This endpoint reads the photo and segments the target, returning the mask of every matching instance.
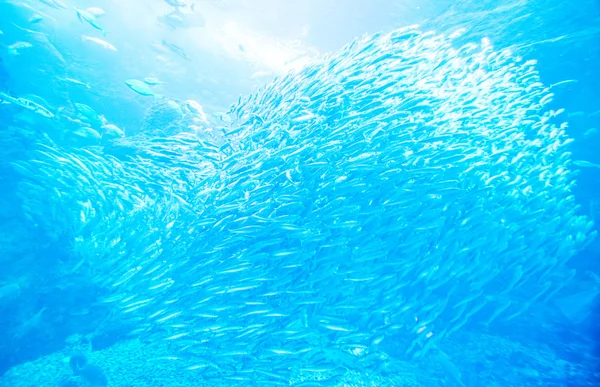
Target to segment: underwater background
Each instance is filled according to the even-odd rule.
[[[559,1],[454,1],[96,0],[0,0],[0,386],[512,386],[600,386],[599,302],[600,284],[600,240],[596,238],[600,209],[600,4],[597,0]]]

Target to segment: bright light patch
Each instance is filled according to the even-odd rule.
[[[287,41],[263,35],[254,31],[248,30],[234,22],[230,21],[225,24],[219,31],[216,31],[214,38],[229,55],[238,60],[248,62],[258,67],[256,71],[260,72],[283,73],[292,70],[300,69],[317,57],[318,53],[315,49],[304,46],[301,41]]]

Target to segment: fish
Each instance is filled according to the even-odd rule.
[[[82,35],[82,40],[85,41],[90,41],[101,46],[106,49],[113,51],[117,51],[116,47],[110,43],[104,40],[98,38],[92,37],[86,35]]]
[[[154,92],[150,89],[149,85],[142,81],[134,79],[129,79],[131,80],[126,80],[125,83],[130,89],[139,94],[143,96],[154,96]]]
[[[31,48],[33,47],[32,43],[20,41],[22,42],[17,42],[7,46],[7,50],[10,56],[11,55],[16,56],[16,55],[20,55],[21,51],[25,49]]]
[[[81,23],[86,22],[94,28],[102,32],[105,37],[106,33],[99,23],[95,15],[85,10],[79,9],[81,8],[74,7],[76,12],[77,16]]]
[[[14,23],[11,23],[14,27],[20,30],[36,36],[41,39],[47,39],[47,34],[44,32],[34,30],[25,28],[18,25]]]
[[[185,103],[186,109],[193,115],[199,118],[202,123],[208,124],[208,120],[206,115],[203,110],[202,106],[197,102],[194,100],[186,100]]]
[[[496,320],[496,318],[506,311],[511,305],[512,304],[512,300],[508,299],[503,299],[500,303],[499,307],[497,307],[491,315],[486,319],[484,323],[483,323],[485,327],[489,328],[489,325]]]
[[[57,9],[68,9],[68,8],[62,1],[58,0],[40,0],[42,3],[52,8]]]
[[[167,53],[167,48],[161,44],[157,43],[152,43],[154,44],[150,44],[150,46],[152,49],[154,51],[159,54],[163,54]]]
[[[166,3],[175,8],[184,7],[188,6],[188,4],[186,1],[180,0],[165,0]]]
[[[91,89],[91,86],[88,84],[73,78],[63,78],[60,77],[56,78],[66,83],[72,84],[75,85],[82,86],[88,89]]]
[[[29,24],[36,24],[41,22],[45,19],[41,16],[42,15],[36,14],[32,16],[28,19]]]
[[[101,127],[101,128],[103,132],[102,137],[105,138],[105,137],[110,138],[117,138],[124,137],[125,135],[124,131],[120,128],[117,126],[113,124],[106,124]]]
[[[39,325],[42,319],[42,316],[47,309],[48,308],[44,307],[37,312],[32,316],[17,326],[13,334],[13,338],[20,339],[24,337]]]
[[[98,7],[89,7],[85,9],[89,14],[93,15],[96,17],[100,17],[105,15],[106,13],[104,10]]]
[[[574,79],[570,80],[566,80],[555,83],[551,85],[550,84],[550,88],[555,88],[555,87],[567,85],[576,83],[579,81],[577,80]]]
[[[180,15],[175,12],[174,12],[158,17],[158,21],[162,24],[166,25],[167,26],[172,30],[174,30],[181,27],[185,27],[186,23],[184,19]]]
[[[76,116],[74,119],[70,117],[65,117],[68,121],[79,124],[82,126],[90,126],[96,129],[100,128],[103,124],[103,121],[100,115],[91,107],[85,104],[79,103],[72,103],[76,110]]]
[[[99,120],[98,114],[97,113],[94,109],[89,106],[85,104],[79,103],[74,103],[75,108],[76,108],[78,113],[83,116],[86,120],[93,121]]]
[[[174,44],[168,42],[164,40],[162,40],[162,45],[170,50],[179,56],[188,61],[190,61],[190,59],[187,53],[180,47]]]
[[[158,78],[154,77],[145,77],[143,81],[147,84],[151,86],[160,85],[158,84],[162,84],[165,82],[160,81]]]
[[[90,127],[84,126],[81,127],[71,132],[71,135],[75,137],[88,140],[92,140],[94,142],[98,142],[101,138],[101,136],[99,132]]]
[[[594,135],[598,133],[598,129],[596,128],[591,128],[587,130],[586,130],[583,135],[585,137],[589,137]]]
[[[53,118],[56,116],[52,112],[40,104],[25,98],[13,97],[5,93],[0,92],[0,101],[5,101],[22,107],[39,115],[43,116],[47,118]]]
[[[195,11],[195,4],[194,4],[177,7],[173,11],[162,16],[158,17],[159,24],[166,25],[169,29],[174,30],[178,28],[203,27],[205,26],[205,19],[201,14]]]
[[[598,164],[583,160],[574,160],[573,163],[573,165],[583,168],[600,168],[600,165]]]
[[[571,295],[561,297],[553,301],[563,315],[575,324],[579,324],[586,320],[591,314],[600,294],[600,287],[598,283],[586,287],[583,289]]]
[[[433,356],[433,359],[438,363],[452,382],[454,384],[458,386],[466,387],[462,379],[462,376],[457,366],[453,363],[448,355],[441,350],[437,349],[437,350]]]
[[[289,385],[300,368],[332,381],[345,373],[364,370],[366,361],[377,378],[392,372],[393,361],[435,361],[451,385],[467,384],[457,364],[438,347],[462,332],[522,319],[530,309],[539,307],[570,277],[567,262],[597,238],[591,219],[578,206],[573,189],[577,173],[569,150],[570,136],[557,107],[547,108],[551,97],[535,65],[522,60],[519,53],[432,32],[412,26],[362,38],[301,69],[268,81],[265,86],[237,100],[218,122],[223,135],[216,139],[201,131],[185,132],[201,114],[196,102],[182,104],[156,98],[146,114],[156,127],[142,127],[142,135],[104,141],[95,135],[68,145],[40,141],[12,169],[22,177],[15,190],[24,216],[59,244],[61,235],[69,235],[72,252],[96,273],[88,282],[106,290],[104,307],[131,323],[132,337],[171,344],[159,360],[176,362],[183,369],[235,378],[252,376],[257,386],[268,380]],[[596,293],[591,291],[580,303],[558,302],[561,312],[578,319],[584,316]],[[129,87],[151,90],[146,82],[131,80]]]

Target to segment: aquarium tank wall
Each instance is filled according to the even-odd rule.
[[[14,387],[361,386],[456,386],[461,387],[600,386],[600,240],[597,236],[600,213],[600,5],[597,0],[455,0],[301,0],[0,0],[0,386]]]

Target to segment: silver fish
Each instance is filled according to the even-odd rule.
[[[185,50],[178,46],[172,43],[166,42],[168,41],[163,40],[162,43],[163,46],[166,47],[173,52],[184,59],[190,61],[190,59],[188,55]]]
[[[206,378],[226,376],[243,383],[251,373],[256,384],[289,382],[300,368],[311,374],[332,375],[331,384],[347,371],[364,370],[366,359],[378,377],[389,372],[390,359],[383,350],[392,344],[399,360],[434,358],[454,385],[465,384],[457,365],[437,346],[457,332],[495,321],[514,321],[547,298],[568,278],[567,260],[594,240],[593,223],[579,210],[572,189],[575,179],[567,132],[560,115],[545,108],[552,98],[532,63],[525,62],[508,50],[496,50],[485,42],[464,44],[456,38],[411,27],[360,39],[319,62],[276,79],[250,96],[240,98],[221,122],[223,137],[215,140],[197,132],[113,139],[129,152],[108,147],[41,145],[13,169],[24,176],[18,190],[25,215],[49,235],[73,235],[72,248],[97,274],[91,281],[113,292],[106,304],[132,321],[135,336],[169,343],[171,353],[157,361],[176,361]],[[575,305],[558,301],[562,312],[583,318],[596,290]],[[176,102],[171,114],[155,113],[169,123],[200,114],[191,103],[185,115]]]

